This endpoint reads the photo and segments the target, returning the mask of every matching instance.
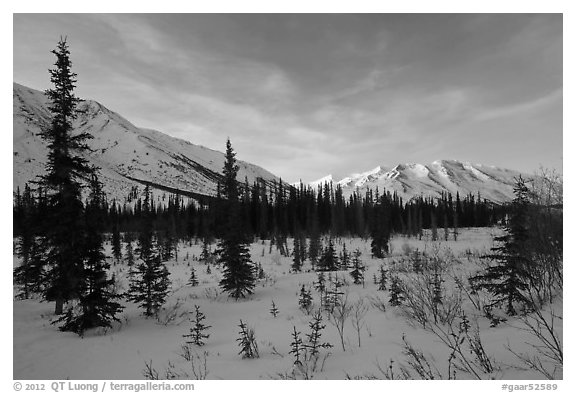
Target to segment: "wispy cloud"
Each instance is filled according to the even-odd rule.
[[[550,161],[561,152],[533,150],[511,155],[514,140],[529,134],[535,150],[554,136],[561,145],[562,61],[562,17],[553,15],[173,15],[87,14],[71,15],[17,15],[14,19],[14,79],[37,88],[47,87],[46,69],[52,62],[49,52],[61,33],[69,36],[75,70],[79,73],[79,95],[96,99],[141,127],[153,128],[215,149],[223,149],[226,137],[231,137],[241,159],[259,164],[289,180],[312,180],[330,172],[344,174],[384,164],[407,161],[424,162],[457,155],[474,155],[474,160],[519,167],[528,165],[525,157],[538,156],[538,162]],[[493,133],[506,133],[496,148]]]
[[[562,101],[562,89],[557,89],[543,96],[527,101],[504,106],[488,108],[481,110],[474,116],[474,120],[479,121],[484,121],[495,120],[501,118],[521,115],[539,110],[550,105],[556,104]]]

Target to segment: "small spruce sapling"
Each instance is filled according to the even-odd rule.
[[[393,306],[399,306],[404,298],[403,293],[402,285],[399,277],[397,276],[392,276],[391,279],[390,296],[389,303]]]
[[[304,284],[302,284],[299,297],[299,307],[307,313],[309,313],[312,305],[312,296],[310,290],[306,290]]]
[[[249,328],[241,319],[239,326],[241,330],[239,331],[240,337],[235,340],[239,342],[240,350],[239,355],[242,355],[242,358],[258,358],[259,354],[255,336],[255,332],[253,328]]]
[[[385,269],[383,265],[380,265],[379,270],[379,276],[377,279],[378,290],[383,291],[387,289],[388,271],[389,270]]]
[[[317,281],[313,283],[315,289],[320,293],[324,292],[326,288],[326,280],[325,276],[323,272],[319,272],[317,275]]]
[[[198,346],[202,346],[205,344],[204,340],[209,338],[210,335],[203,332],[212,326],[204,325],[205,316],[200,310],[199,306],[195,304],[195,317],[194,321],[190,321],[194,324],[193,325],[190,330],[190,334],[184,335],[182,336],[191,340],[185,342],[188,344],[193,344]]]
[[[345,270],[349,268],[351,260],[351,256],[346,247],[346,243],[343,243],[343,248],[340,255],[340,268],[341,270]]]
[[[211,253],[209,249],[209,244],[207,240],[208,239],[204,239],[202,246],[202,250],[200,255],[199,260],[205,263],[206,264],[210,263],[211,257]]]
[[[194,267],[192,267],[191,270],[190,277],[188,283],[188,285],[193,286],[198,286],[199,282],[197,278],[196,273]]]
[[[313,316],[313,320],[309,322],[310,333],[306,334],[307,342],[303,345],[306,349],[307,353],[307,360],[313,359],[316,360],[318,359],[320,349],[325,349],[334,347],[330,343],[326,342],[322,342],[322,332],[326,325],[322,323],[322,315],[319,309]]]
[[[279,312],[278,308],[276,306],[274,301],[272,301],[270,312],[273,316],[275,319],[278,316]]]
[[[359,249],[356,249],[353,254],[352,263],[353,270],[349,273],[353,279],[354,284],[358,285],[360,284],[364,284],[364,275],[365,267],[360,259],[361,253]]]
[[[295,325],[293,328],[291,347],[291,351],[290,349],[289,354],[293,354],[295,358],[294,365],[302,365],[301,356],[305,349],[303,345],[302,339],[300,337],[300,332],[297,331]]]

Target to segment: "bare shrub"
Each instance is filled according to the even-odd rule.
[[[415,349],[406,339],[404,335],[402,339],[404,347],[403,353],[406,358],[407,365],[402,365],[400,366],[404,379],[411,379],[415,379],[410,370],[414,371],[421,379],[425,380],[444,379],[441,374],[435,366],[433,366],[433,362],[429,361],[422,351]],[[409,375],[409,378],[405,377]]]
[[[205,380],[209,372],[208,370],[207,363],[208,352],[204,351],[200,354],[193,350],[188,345],[184,345],[180,354],[180,357],[186,361],[189,366],[189,369],[179,368],[170,360],[162,372],[159,371],[152,366],[152,360],[145,362],[145,368],[143,371],[143,375],[145,379],[154,380],[172,380],[176,379],[185,380]]]
[[[492,378],[497,369],[490,358],[485,351],[480,335],[477,322],[473,328],[466,314],[462,313],[458,325],[452,324],[447,325],[431,324],[426,327],[426,330],[430,332],[440,339],[442,343],[450,349],[450,356],[448,360],[448,379],[455,379],[457,370],[472,376],[477,379],[485,379]]]
[[[376,295],[372,296],[367,296],[367,298],[371,306],[377,309],[382,312],[386,312],[386,305],[388,302],[386,299]]]
[[[216,301],[217,300],[220,293],[217,287],[209,287],[204,289],[204,293],[206,298],[212,301]]]
[[[163,306],[156,314],[156,319],[157,323],[165,326],[172,325],[179,325],[188,319],[188,315],[191,313],[187,310],[183,310],[182,307],[184,305],[184,301],[179,297],[174,304],[168,305]]]
[[[517,357],[527,368],[532,369],[540,373],[548,379],[553,379],[562,378],[563,370],[563,339],[561,331],[562,327],[563,317],[555,312],[553,308],[545,309],[538,307],[538,295],[535,290],[531,290],[528,294],[530,300],[534,307],[533,311],[521,317],[523,325],[520,329],[529,333],[534,341],[525,343],[535,351],[532,354],[528,353],[520,353],[513,350],[508,344],[507,349]]]
[[[452,324],[454,320],[461,312],[462,298],[461,291],[457,289],[450,293],[447,292],[445,284],[439,283],[433,274],[427,273],[406,278],[402,283],[402,290],[404,297],[400,307],[406,318],[421,325],[425,328],[430,324]],[[442,292],[440,298],[438,292],[439,288]]]
[[[312,321],[309,322],[310,331],[306,336],[306,341],[302,341],[299,337],[299,332],[294,331],[293,338],[291,345],[292,349],[290,353],[295,354],[296,358],[292,369],[288,372],[279,373],[272,377],[275,379],[299,379],[308,380],[313,379],[316,373],[324,370],[326,361],[331,354],[330,352],[326,352],[322,353],[321,350],[332,348],[332,344],[322,341],[322,332],[325,326],[322,322],[322,315],[319,309],[314,315]]]
[[[328,315],[328,319],[332,325],[334,325],[337,329],[343,351],[346,351],[345,346],[344,333],[346,321],[350,316],[352,312],[352,306],[348,300],[348,292],[340,300],[340,301],[332,307]]]
[[[208,351],[203,351],[201,355],[196,351],[192,349],[190,345],[183,345],[182,348],[181,357],[188,362],[190,366],[190,370],[191,374],[194,378],[184,378],[187,379],[205,380],[209,372],[207,366],[207,361]]]
[[[352,323],[357,333],[358,343],[358,347],[361,347],[361,333],[360,335],[362,329],[366,324],[364,319],[370,307],[365,302],[363,298],[361,298],[356,302],[354,303],[352,311]]]

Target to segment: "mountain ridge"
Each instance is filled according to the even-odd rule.
[[[76,132],[88,132],[95,137],[89,142],[93,152],[83,155],[99,168],[104,188],[110,199],[125,200],[133,188],[148,184],[161,191],[176,192],[193,197],[216,195],[224,161],[224,153],[194,144],[189,141],[173,137],[156,130],[137,127],[124,117],[94,100],[82,100],[78,105],[78,117],[72,124]],[[401,163],[394,166],[379,165],[367,171],[354,173],[337,180],[331,175],[306,184],[314,188],[325,183],[340,185],[346,198],[356,191],[362,193],[368,188],[395,192],[406,201],[419,196],[439,197],[444,193],[467,195],[471,193],[497,203],[504,203],[513,199],[514,179],[520,175],[529,176],[513,170],[455,160],[437,160],[429,164]],[[13,87],[13,189],[20,188],[44,172],[47,151],[46,143],[39,135],[41,129],[49,126],[51,115],[47,107],[48,100],[44,93],[14,82]],[[238,180],[242,182],[246,176],[250,185],[255,181],[261,181],[269,185],[281,179],[259,166],[238,160],[239,169]]]
[[[465,195],[469,194],[480,195],[482,199],[487,199],[497,203],[508,202],[514,198],[514,189],[515,179],[521,175],[528,180],[531,176],[518,171],[480,164],[474,164],[466,161],[452,160],[436,160],[429,164],[409,163],[398,164],[394,166],[379,165],[371,170],[352,174],[335,181],[331,174],[315,181],[305,183],[315,188],[324,183],[341,186],[344,196],[350,196],[354,191],[362,193],[368,188],[384,190],[395,192],[405,200],[409,200],[415,197],[424,196],[439,197],[444,193]]]
[[[224,153],[194,144],[188,141],[170,136],[159,131],[138,127],[119,114],[92,100],[81,100],[77,107],[77,117],[73,122],[74,132],[89,132],[94,138],[88,142],[92,152],[83,155],[93,164],[101,168],[100,173],[105,190],[111,199],[124,200],[132,188],[147,183],[158,189],[171,189],[192,195],[196,194],[211,196],[216,195],[217,189],[225,159]],[[13,186],[14,190],[44,173],[47,151],[46,142],[38,135],[42,129],[49,126],[51,115],[47,107],[49,101],[43,92],[13,82]],[[268,184],[280,179],[263,168],[238,159],[240,182],[247,178],[250,184],[258,180]]]

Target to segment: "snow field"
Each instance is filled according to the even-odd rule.
[[[182,335],[189,333],[194,306],[199,305],[206,318],[204,323],[211,326],[205,346],[192,348],[201,358],[206,350],[207,379],[274,379],[292,372],[294,359],[289,353],[294,325],[304,342],[309,331],[308,323],[313,318],[298,308],[298,296],[302,283],[308,288],[318,279],[307,261],[301,273],[290,273],[291,258],[280,256],[273,245],[271,254],[268,240],[254,242],[250,248],[253,262],[262,264],[267,278],[259,281],[252,297],[236,301],[221,293],[218,285],[221,275],[220,267],[211,266],[211,274],[206,273],[206,265],[193,259],[201,253],[201,244],[180,244],[178,258],[166,263],[171,273],[172,292],[158,318],[144,318],[135,304],[122,302],[126,307],[120,317],[123,322],[110,331],[89,331],[83,339],[72,333],[63,333],[49,323],[53,316],[53,304],[36,300],[14,301],[14,379],[143,379],[145,364],[150,362],[161,375],[171,362],[177,371],[187,372],[193,378],[190,366],[179,354],[185,341]],[[347,292],[349,302],[354,303],[360,298],[370,304],[370,298],[380,298],[386,307],[386,312],[371,306],[365,317],[361,337],[362,346],[358,348],[357,335],[350,318],[345,323],[344,335],[346,351],[342,349],[337,331],[323,312],[323,341],[332,343],[333,348],[321,351],[331,353],[325,360],[323,371],[314,372],[313,379],[339,379],[374,376],[384,378],[378,367],[387,368],[392,359],[396,365],[404,362],[402,337],[427,356],[444,376],[446,372],[449,351],[438,339],[421,328],[409,323],[398,308],[388,305],[389,291],[378,291],[372,278],[382,263],[388,266],[410,250],[433,252],[454,256],[453,273],[462,275],[479,269],[477,255],[486,253],[493,244],[492,237],[500,231],[494,228],[461,229],[458,240],[431,242],[427,232],[422,240],[397,236],[391,240],[391,256],[383,260],[371,259],[370,242],[357,238],[336,240],[335,245],[338,253],[345,242],[349,253],[359,248],[366,268],[365,287],[353,284],[348,272],[331,272],[332,276],[349,283],[340,290]],[[541,375],[515,367],[518,362],[504,345],[523,351],[531,337],[518,328],[519,322],[512,319],[496,328],[490,328],[487,319],[481,318],[479,323],[482,340],[487,353],[498,363],[499,369],[492,377],[506,379],[540,379]],[[255,330],[260,357],[256,359],[241,359],[238,342],[240,319]],[[127,288],[127,266],[119,264],[112,266],[122,291]],[[192,265],[196,271],[199,285],[195,287],[186,286]],[[272,300],[280,311],[275,319],[270,312]],[[314,307],[319,305],[319,293],[313,289]],[[175,318],[165,325],[169,311],[174,311]],[[473,315],[473,310],[466,304],[465,309]],[[561,311],[561,301],[554,306]],[[292,249],[292,240],[288,239],[288,247]],[[460,378],[471,378],[461,372]],[[108,245],[106,255],[112,255]],[[454,285],[448,279],[446,285]]]

